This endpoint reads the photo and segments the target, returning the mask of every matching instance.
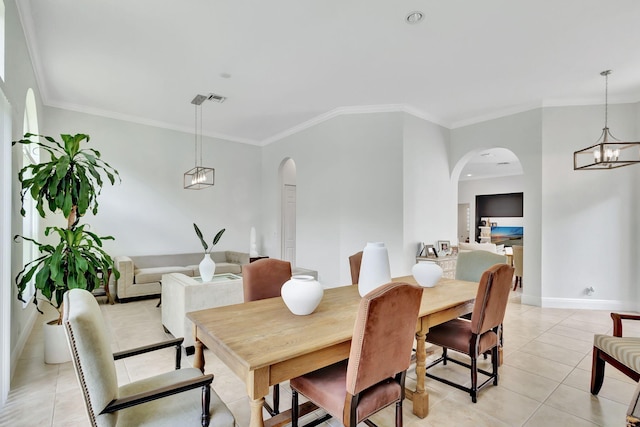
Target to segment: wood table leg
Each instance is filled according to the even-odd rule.
[[[250,409],[251,413],[250,418],[250,427],[264,427],[264,423],[262,411],[264,402],[265,401],[264,396],[260,398],[256,399],[250,401]]]
[[[204,359],[203,345],[201,341],[200,340],[196,338],[195,341],[194,348],[195,346],[194,361],[194,367],[201,370],[202,373],[204,373],[205,360]]]
[[[426,367],[426,359],[427,353],[426,351],[425,332],[421,330],[416,333],[416,388],[415,392],[411,393],[411,399],[413,403],[413,413],[420,418],[424,418],[428,415],[429,409],[429,396],[425,389]]]

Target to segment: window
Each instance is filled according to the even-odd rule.
[[[22,235],[29,238],[38,239],[39,223],[35,202],[29,194],[25,194],[24,203],[25,215],[23,218],[22,231]],[[24,115],[23,126],[23,134],[28,133],[38,134],[37,110],[33,91],[30,87],[27,92]],[[23,157],[22,166],[39,163],[39,148],[29,145],[23,145]],[[23,241],[23,265],[27,264],[38,256],[37,247],[32,243],[27,241]],[[26,302],[22,305],[26,307],[35,291],[34,279],[32,279],[25,293],[24,298]]]

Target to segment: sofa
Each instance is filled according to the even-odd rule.
[[[478,250],[489,251],[487,252],[497,253],[498,251],[497,245],[492,243],[470,243],[460,242],[458,248],[459,252]]]
[[[161,282],[163,274],[180,273],[190,277],[199,276],[199,264],[203,257],[203,252],[182,254],[134,256],[114,256],[114,266],[120,273],[120,277],[115,284],[117,296],[120,302],[125,302],[129,299],[139,297],[161,295]],[[249,254],[235,251],[220,251],[211,253],[211,257],[216,264],[215,274],[231,273],[241,274],[243,265],[249,263]]]

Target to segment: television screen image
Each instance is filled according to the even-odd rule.
[[[500,244],[507,246],[522,245],[523,233],[523,227],[509,226],[497,226],[495,227],[491,227],[491,243]]]

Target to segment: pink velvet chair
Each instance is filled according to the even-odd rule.
[[[291,269],[291,264],[287,261],[270,258],[264,258],[245,265],[242,267],[244,301],[246,302],[276,297],[280,297],[282,285],[291,278],[292,274]],[[265,400],[264,407],[272,416],[279,413],[279,384],[273,385],[273,409]]]
[[[361,422],[371,423],[368,418],[380,410],[395,403],[396,414],[395,419],[396,427],[402,427],[402,402],[404,398],[404,386],[406,371],[409,368],[419,309],[421,302],[422,288],[409,284],[396,282],[384,285],[372,291],[363,297],[360,303],[352,339],[349,359],[298,377],[290,380],[292,391],[292,427],[298,427],[298,393],[302,394],[346,426],[354,427]]]
[[[496,264],[484,272],[480,280],[471,320],[458,318],[430,328],[425,340],[443,348],[443,356],[427,366],[426,376],[470,393],[473,403],[477,402],[477,392],[492,380],[494,385],[498,385],[498,351],[500,331],[509,297],[513,275],[513,268],[506,264]],[[428,369],[442,362],[445,366],[448,361],[467,367],[471,372],[471,387],[468,388],[428,373]],[[481,354],[491,351],[492,365],[492,373],[477,368],[477,359]],[[469,356],[471,360],[470,364],[448,357],[448,348]],[[478,386],[478,372],[488,376],[488,379]]]

